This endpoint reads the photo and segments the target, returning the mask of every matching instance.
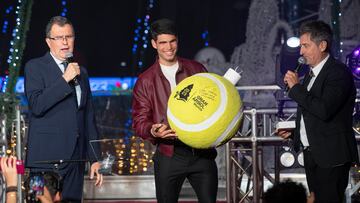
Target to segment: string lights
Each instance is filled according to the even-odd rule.
[[[26,40],[26,33],[29,27],[29,23],[30,19],[31,11],[33,0],[18,0],[15,5],[11,6],[6,10],[6,14],[10,14],[14,10],[15,18],[14,27],[11,34],[12,39],[10,41],[9,55],[7,59],[8,68],[5,72],[5,76],[2,82],[0,100],[1,114],[6,115],[6,124],[5,129],[10,133],[13,121],[15,117],[15,106],[17,105],[18,101],[15,94],[15,86],[18,78],[19,72],[20,67]],[[10,140],[10,147],[7,153],[11,153],[16,145],[14,140],[16,140],[18,133],[13,133],[6,139]],[[9,23],[6,19],[6,24],[4,20],[3,30],[2,28],[3,33],[7,33]]]
[[[208,30],[205,30],[202,34],[202,36],[201,34],[203,41],[204,39],[204,46],[207,47],[209,46],[209,34]]]
[[[68,10],[67,7],[67,0],[62,0],[61,3],[62,7],[61,16],[66,17],[67,15]]]
[[[140,18],[141,17],[137,18],[134,33],[133,44],[132,49],[132,53],[135,59],[134,64],[132,65],[142,68],[144,64],[143,62],[144,54],[145,50],[148,48],[149,42],[148,36],[150,32],[150,26],[151,10],[153,9],[154,5],[154,0],[148,0],[148,5],[147,3],[146,11],[144,17]]]
[[[5,19],[3,23],[2,29],[2,33],[5,34],[7,33],[9,25],[9,20],[8,22],[7,18],[11,13],[12,10],[13,12],[13,6],[9,6],[5,11]]]
[[[340,25],[341,9],[340,4],[341,6],[341,0],[333,0],[332,9],[331,21],[334,37],[334,52],[336,53],[334,53],[337,58],[340,58],[340,56],[343,51],[341,47],[343,43],[342,44],[340,33]]]

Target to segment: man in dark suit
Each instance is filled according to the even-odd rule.
[[[327,203],[334,202],[342,202],[348,181],[349,170],[352,163],[358,163],[358,154],[356,142],[352,126],[352,114],[354,106],[356,91],[352,75],[349,69],[342,63],[336,60],[330,55],[330,51],[332,39],[332,32],[329,25],[321,21],[312,21],[303,24],[300,29],[300,44],[301,48],[300,53],[305,59],[311,70],[309,75],[306,76],[303,84],[299,83],[298,75],[292,71],[288,71],[284,77],[284,81],[289,87],[289,97],[298,103],[296,126],[293,134],[295,149],[303,148],[305,169],[309,190],[313,196],[315,193],[315,201]],[[284,138],[288,138],[292,133],[284,131],[278,131],[279,135]]]
[[[46,30],[46,42],[51,51],[39,58],[33,59],[28,62],[25,67],[25,90],[29,105],[29,124],[26,165],[30,170],[31,175],[54,170],[54,164],[43,162],[50,160],[82,160],[87,159],[93,161],[98,154],[98,149],[93,150],[93,146],[90,146],[89,141],[98,139],[98,134],[96,129],[91,97],[92,99],[87,73],[85,69],[76,63],[72,63],[66,64],[69,53],[73,53],[75,35],[72,24],[69,20],[64,17],[58,16],[52,18],[47,25]],[[63,201],[80,202],[82,197],[83,182],[85,166],[85,162],[70,162],[60,164],[58,171],[62,178],[63,183],[62,198]],[[93,178],[95,172],[97,177],[95,185],[101,185],[102,181],[102,175],[98,173],[100,166],[99,162],[95,162],[91,165],[90,174],[90,178]]]

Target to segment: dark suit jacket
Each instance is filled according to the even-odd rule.
[[[350,71],[347,67],[330,56],[317,77],[309,93],[306,88],[309,82],[309,77],[305,77],[304,84],[296,84],[289,92],[289,97],[296,101],[298,105],[297,113],[296,128],[294,132],[294,138],[295,150],[299,151],[300,141],[300,119],[302,113],[304,120],[308,139],[314,159],[319,166],[325,167],[329,167],[349,162],[358,162],[358,154],[356,142],[352,125],[352,114],[354,107],[356,92],[352,75]]]
[[[81,101],[78,108],[75,101],[76,94],[73,87],[68,84],[62,77],[62,72],[52,57],[49,52],[42,57],[30,60],[25,67],[25,90],[29,105],[29,122],[26,167],[53,168],[52,164],[36,164],[37,161],[70,159],[74,151],[76,143],[78,145],[81,159],[87,158],[95,161],[95,157],[89,145],[89,140],[98,139],[98,134],[96,129],[92,104],[91,99],[92,98],[87,73],[85,69],[81,66],[81,73],[78,79],[81,89]],[[98,153],[98,148],[95,152]]]

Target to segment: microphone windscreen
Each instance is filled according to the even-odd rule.
[[[302,56],[298,58],[298,63],[301,64],[306,64],[306,59]]]
[[[65,55],[66,60],[69,64],[70,63],[74,61],[73,58],[73,53],[71,52],[67,52]]]

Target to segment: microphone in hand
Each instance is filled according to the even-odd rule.
[[[298,73],[300,70],[303,64],[306,64],[306,60],[302,55],[300,58],[299,56],[297,63],[298,61],[298,64],[296,68],[294,70],[295,73]],[[289,87],[287,83],[286,85],[285,90],[287,92],[289,91]]]
[[[74,60],[73,53],[71,52],[69,52],[65,54],[65,63],[67,64],[66,66],[70,63],[76,62]],[[79,76],[75,76],[72,80],[72,84],[75,86],[79,85],[77,77]]]

